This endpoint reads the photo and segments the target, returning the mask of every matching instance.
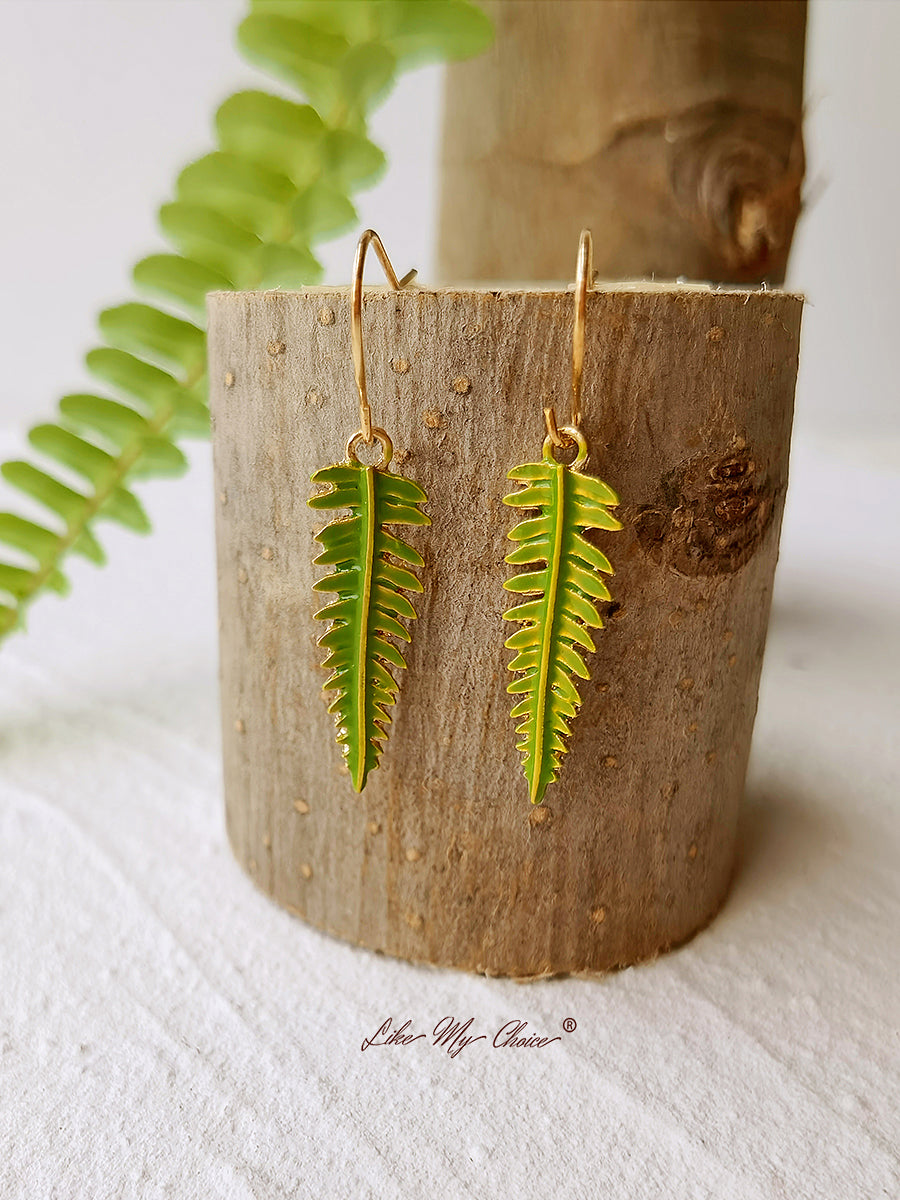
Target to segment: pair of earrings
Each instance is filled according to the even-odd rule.
[[[589,450],[580,426],[586,298],[592,275],[591,233],[582,233],[578,253],[573,332],[572,416],[569,425],[558,428],[553,407],[544,408],[546,431],[540,460],[512,467],[507,476],[521,486],[503,499],[514,508],[538,511],[508,532],[515,547],[505,558],[507,564],[529,568],[505,581],[505,589],[524,598],[502,618],[522,626],[504,642],[515,654],[508,666],[515,677],[506,690],[517,698],[512,711],[531,801],[537,805],[556,778],[581,698],[573,677],[590,678],[584,654],[595,649],[590,630],[604,625],[595,604],[611,599],[602,575],[613,573],[608,559],[585,535],[589,529],[618,530],[622,524],[608,511],[619,502],[614,492],[599,479],[583,472]],[[337,694],[329,706],[355,791],[360,792],[380,759],[399,685],[392,671],[407,666],[395,640],[411,641],[406,622],[417,615],[406,594],[424,591],[416,572],[425,563],[417,551],[388,527],[431,525],[422,507],[428,500],[420,485],[389,470],[393,445],[385,430],[374,427],[367,393],[362,341],[362,280],[366,249],[372,243],[393,289],[403,288],[416,272],[398,280],[378,235],[369,229],[358,242],[351,293],[351,342],[360,407],[360,427],[347,442],[346,461],[317,470],[311,481],[325,488],[308,501],[315,510],[350,510],[315,535],[323,549],[314,562],[333,569],[314,585],[317,592],[335,593],[336,599],[314,615],[331,624],[318,643],[328,652],[323,665],[332,671],[323,689]],[[373,466],[359,461],[357,446],[378,442],[382,460]],[[557,461],[555,451],[575,445],[573,462]]]

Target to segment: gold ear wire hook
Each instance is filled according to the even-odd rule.
[[[581,415],[581,399],[584,353],[587,292],[592,283],[593,272],[592,261],[592,237],[589,229],[582,229],[580,237],[577,260],[572,345],[572,401],[570,427],[576,430],[580,429]],[[559,432],[553,406],[543,408],[547,433],[555,447],[563,447],[573,440]]]
[[[360,432],[365,443],[370,446],[373,442],[372,411],[368,401],[362,335],[362,294],[364,263],[368,244],[372,243],[391,287],[396,290],[402,290],[415,276],[417,271],[411,270],[399,281],[379,236],[374,230],[368,229],[359,238],[355,255],[351,294],[351,342],[356,384],[359,396],[360,414]]]

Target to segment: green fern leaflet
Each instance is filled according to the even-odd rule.
[[[333,622],[318,643],[329,652],[323,665],[333,671],[323,688],[338,693],[327,710],[334,715],[337,734],[356,791],[361,793],[369,773],[377,767],[391,719],[387,711],[397,699],[398,685],[389,668],[404,669],[406,661],[390,637],[410,642],[410,634],[402,621],[416,618],[415,609],[402,591],[423,592],[422,584],[410,568],[422,568],[423,560],[416,550],[384,527],[388,525],[430,525],[430,519],[419,508],[428,499],[418,484],[386,470],[352,461],[318,470],[311,481],[328,486],[328,491],[310,498],[309,505],[316,510],[349,509],[351,516],[335,520],[315,536],[324,548],[314,564],[331,566],[334,570],[315,584],[315,591],[336,593],[338,599],[315,614],[317,619]]]
[[[402,72],[427,61],[466,57],[484,51],[493,37],[490,19],[468,0],[252,0],[237,33],[242,53],[297,94],[296,99],[253,88],[228,97],[215,114],[216,147],[184,168],[157,218],[168,248],[143,258],[133,269],[133,284],[149,302],[130,301],[105,310],[98,319],[102,344],[87,352],[86,367],[95,382],[85,391],[63,397],[53,418],[30,431],[30,456],[0,465],[0,478],[26,498],[27,513],[0,512],[0,640],[23,626],[29,606],[48,591],[64,594],[70,586],[65,571],[73,554],[100,566],[105,560],[102,522],[112,522],[138,533],[148,533],[151,524],[133,487],[143,479],[179,475],[189,466],[180,442],[209,434],[204,298],[209,291],[300,287],[319,281],[323,270],[315,254],[319,245],[356,225],[355,195],[378,180],[386,165],[385,156],[369,137],[368,119]]]
[[[506,690],[521,697],[510,714],[521,721],[516,730],[532,803],[541,804],[547,787],[556,780],[572,722],[582,701],[572,677],[590,678],[582,652],[596,649],[588,629],[603,627],[595,601],[611,599],[600,573],[613,573],[608,558],[583,535],[586,529],[618,530],[622,525],[608,510],[619,502],[614,492],[599,479],[581,473],[577,466],[554,461],[548,448],[542,461],[513,467],[507,477],[525,485],[503,499],[512,507],[540,509],[540,515],[518,523],[507,536],[518,545],[504,560],[511,565],[545,564],[537,569],[515,575],[503,584],[510,592],[535,596],[504,613],[504,619],[524,624],[504,644],[517,652],[508,668],[519,675]]]

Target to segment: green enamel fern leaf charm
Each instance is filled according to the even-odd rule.
[[[523,624],[504,644],[517,652],[508,668],[519,676],[507,687],[509,692],[520,697],[510,715],[520,721],[516,730],[532,803],[540,804],[548,786],[556,780],[572,722],[582,701],[572,677],[590,678],[583,654],[595,649],[589,629],[603,627],[595,602],[611,598],[600,573],[613,573],[608,558],[585,537],[585,529],[618,530],[622,525],[608,510],[619,502],[614,492],[599,479],[580,473],[578,460],[572,465],[556,462],[548,448],[541,462],[518,465],[507,476],[525,486],[503,498],[508,506],[539,509],[539,515],[519,522],[507,536],[518,545],[504,560],[513,565],[544,564],[507,580],[504,585],[510,592],[534,596],[504,613],[504,619]]]
[[[386,530],[387,525],[430,525],[430,519],[419,508],[428,498],[416,483],[381,468],[352,461],[318,470],[312,477],[313,483],[327,486],[329,490],[311,498],[308,504],[316,510],[350,509],[350,516],[336,519],[315,536],[324,549],[314,562],[334,569],[315,584],[315,591],[336,593],[337,599],[314,615],[332,624],[318,642],[328,653],[323,665],[332,672],[323,689],[338,693],[329,706],[355,791],[362,791],[369,773],[377,767],[391,719],[387,710],[395,703],[399,688],[390,668],[403,669],[407,664],[392,638],[410,641],[410,634],[402,621],[416,618],[415,609],[402,591],[423,592],[422,584],[411,569],[424,566],[420,554],[400,538]]]

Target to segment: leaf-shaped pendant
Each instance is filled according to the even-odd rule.
[[[619,502],[615,493],[598,478],[580,472],[587,451],[582,447],[571,466],[554,460],[549,438],[541,462],[522,464],[510,470],[507,477],[525,485],[503,498],[512,507],[540,509],[540,515],[519,522],[507,536],[519,545],[504,560],[513,565],[544,563],[543,567],[513,576],[503,584],[508,591],[536,596],[504,613],[504,620],[524,623],[504,644],[517,652],[508,668],[519,676],[509,686],[507,692],[521,696],[510,715],[521,722],[516,729],[532,803],[541,804],[547,787],[555,780],[581,697],[572,677],[590,678],[582,652],[596,649],[588,629],[604,625],[594,601],[611,599],[601,573],[613,574],[608,558],[584,536],[587,529],[621,530],[621,524],[608,510]]]
[[[327,486],[328,490],[312,497],[308,504],[315,510],[349,509],[350,515],[333,521],[315,536],[324,549],[313,562],[335,568],[313,586],[317,592],[334,592],[338,599],[314,614],[317,619],[332,622],[318,643],[329,652],[322,665],[332,670],[323,690],[337,693],[327,710],[334,715],[338,736],[355,791],[361,792],[370,771],[377,767],[391,719],[387,711],[397,699],[398,685],[389,668],[403,669],[407,664],[391,637],[410,642],[410,634],[401,619],[415,619],[415,611],[403,591],[423,592],[422,584],[409,567],[422,567],[423,559],[409,544],[386,530],[386,525],[430,525],[430,518],[418,507],[428,499],[416,483],[388,471],[386,462],[377,468],[352,460],[317,471],[312,477],[313,483]]]

